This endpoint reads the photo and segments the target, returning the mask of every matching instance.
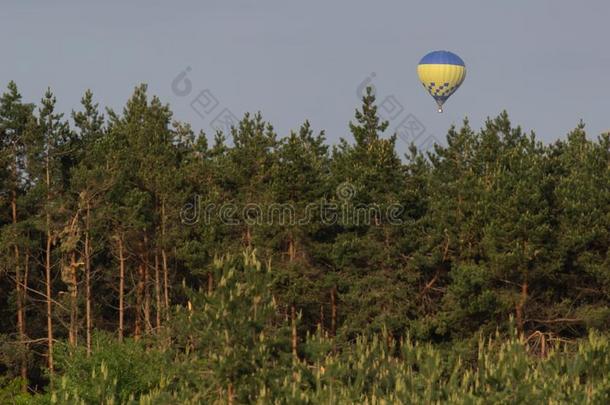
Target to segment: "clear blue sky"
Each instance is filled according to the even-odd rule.
[[[347,125],[357,104],[357,87],[371,74],[380,99],[393,95],[405,110],[401,116],[411,113],[426,127],[426,133],[443,138],[448,127],[468,116],[475,127],[506,108],[514,122],[535,131],[540,139],[548,142],[564,136],[582,117],[592,137],[610,128],[610,50],[607,43],[610,3],[606,0],[584,1],[431,1],[427,2],[342,0],[338,1],[239,0],[195,1],[20,1],[4,1],[0,10],[0,77],[3,88],[10,79],[16,80],[26,100],[38,101],[48,85],[56,92],[60,109],[66,112],[77,106],[84,89],[91,88],[100,104],[120,109],[137,83],[148,82],[151,91],[170,104],[177,119],[190,122],[195,129],[210,130],[211,116],[200,117],[189,104],[200,91],[208,88],[218,101],[217,112],[226,107],[239,117],[245,112],[261,110],[282,136],[308,118],[316,129],[326,129],[330,143],[348,135]],[[458,53],[467,63],[468,75],[461,89],[446,103],[444,115],[436,113],[435,104],[417,81],[416,64],[427,51],[445,49]],[[188,96],[180,96],[172,90],[172,80],[188,66],[192,89]]]

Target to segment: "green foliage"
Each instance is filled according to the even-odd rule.
[[[351,137],[329,149],[323,132],[315,134],[309,121],[283,138],[261,114],[246,115],[228,133],[218,132],[210,142],[186,123],[174,122],[171,109],[143,85],[137,86],[122,111],[102,113],[89,90],[69,123],[57,109],[55,95],[48,89],[38,106],[24,102],[12,81],[0,99],[0,369],[4,397],[24,398],[16,386],[46,393],[35,400],[60,403],[254,403],[419,403],[607,402],[607,338],[610,322],[610,133],[589,139],[582,123],[564,139],[547,146],[511,122],[505,111],[476,130],[467,122],[449,129],[445,144],[424,152],[412,144],[403,162],[396,151],[397,140],[379,114],[372,89],[368,89],[349,127]],[[473,341],[498,332],[497,336],[473,352]],[[55,373],[45,368],[55,354]]]
[[[576,346],[555,346],[542,359],[530,353],[525,339],[519,337],[480,339],[471,356],[463,357],[451,350],[415,342],[409,338],[396,342],[386,332],[368,337],[360,336],[352,345],[333,353],[333,341],[321,335],[309,336],[303,344],[303,357],[295,364],[286,345],[275,345],[248,333],[250,343],[246,349],[243,338],[235,349],[228,347],[227,342],[236,343],[234,335],[226,332],[211,342],[197,341],[197,337],[190,335],[189,340],[198,344],[187,351],[189,356],[178,356],[172,365],[164,365],[165,370],[175,370],[173,383],[165,374],[136,369],[127,363],[150,361],[150,355],[142,357],[142,351],[122,348],[119,352],[127,358],[113,367],[125,367],[121,372],[108,366],[101,357],[94,357],[88,364],[98,363],[95,367],[86,366],[91,375],[78,375],[80,384],[75,384],[68,373],[58,381],[50,397],[52,403],[162,403],[178,401],[182,403],[226,403],[230,398],[236,403],[368,403],[373,404],[396,403],[412,404],[449,403],[467,404],[476,403],[607,403],[610,393],[607,375],[610,365],[610,341],[594,331]],[[130,379],[132,392],[118,400],[120,377],[125,388],[126,378],[116,376],[134,373],[155,374],[153,389],[150,383],[134,377]],[[72,358],[82,367],[81,353]],[[186,333],[192,332],[190,322],[185,319]],[[210,354],[209,349],[219,350],[216,354]],[[193,319],[198,311],[193,309]]]
[[[273,270],[260,264],[251,251],[241,257],[215,260],[215,274],[220,282],[213,292],[190,292],[188,305],[175,314],[175,324],[167,333],[147,342],[127,341],[119,344],[109,335],[96,336],[93,355],[88,356],[84,350],[62,346],[57,353],[61,376],[54,380],[53,388],[47,396],[31,399],[55,403],[110,404],[179,402],[184,403],[372,403],[461,403],[606,403],[609,398],[610,342],[607,337],[593,331],[581,342],[563,343],[545,342],[549,345],[538,357],[531,342],[520,336],[479,338],[477,347],[458,351],[412,340],[409,336],[397,341],[384,328],[379,334],[361,335],[352,343],[337,350],[335,340],[321,333],[308,335],[301,345],[298,358],[292,357],[287,322],[278,317],[272,292]],[[15,381],[4,390],[17,390]]]
[[[80,401],[87,404],[102,403],[125,403],[130,398],[137,398],[166,383],[171,368],[167,367],[171,364],[170,354],[157,349],[151,349],[146,342],[137,342],[131,339],[118,343],[114,337],[105,333],[101,333],[94,336],[92,356],[87,356],[86,351],[83,347],[71,348],[66,343],[56,348],[57,367],[61,375],[53,381],[53,389],[51,393],[51,403],[76,403]]]
[[[209,404],[220,395],[234,396],[239,402],[249,402],[261,387],[272,387],[290,371],[290,355],[289,334],[284,320],[278,316],[277,303],[271,292],[274,274],[271,268],[262,266],[252,252],[245,252],[242,257],[225,257],[214,261],[214,273],[218,283],[213,292],[192,292],[188,294],[189,299],[187,307],[176,313],[174,326],[170,332],[173,347],[179,350],[177,358],[180,363],[181,384],[185,385],[190,397]]]
[[[31,396],[23,392],[23,387],[27,382],[20,378],[10,379],[4,376],[0,377],[0,404],[22,405],[31,404],[34,400]]]

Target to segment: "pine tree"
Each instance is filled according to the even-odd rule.
[[[447,136],[447,146],[436,145],[434,153],[431,157],[432,170],[429,185],[429,209],[421,224],[423,231],[419,234],[420,244],[415,260],[421,267],[424,279],[420,298],[424,316],[421,322],[417,322],[418,335],[422,337],[445,337],[452,332],[463,331],[470,334],[495,312],[484,289],[488,286],[490,274],[484,267],[479,267],[482,255],[482,231],[486,224],[487,210],[484,194],[494,176],[496,165],[496,151],[501,143],[494,122],[488,121],[484,133],[476,134],[465,119],[461,128],[450,127]],[[472,295],[484,297],[472,304]]]
[[[255,251],[247,250],[239,256],[227,256],[216,259],[212,265],[218,284],[211,293],[203,290],[189,292],[187,306],[178,311],[170,333],[175,347],[180,348],[180,374],[184,376],[184,386],[188,393],[187,397],[203,402],[214,402],[216,398],[228,403],[239,403],[253,401],[260,393],[261,388],[275,390],[292,369],[290,357],[289,331],[286,323],[278,315],[277,303],[272,294],[274,274],[273,269],[263,265],[256,257]]]
[[[93,95],[91,91],[87,90],[81,100],[82,110],[77,112],[73,111],[72,115],[82,147],[81,151],[82,155],[78,157],[78,165],[73,169],[70,188],[76,202],[75,209],[75,217],[79,219],[78,225],[82,229],[79,242],[82,246],[79,250],[84,271],[86,344],[87,352],[91,353],[93,321],[92,274],[92,265],[95,253],[101,249],[97,244],[100,240],[99,233],[100,224],[99,206],[103,203],[104,194],[109,187],[103,168],[103,157],[105,141],[104,117],[99,111],[98,104],[93,102]]]
[[[276,290],[294,324],[297,311],[303,311],[304,324],[324,326],[325,305],[328,300],[328,287],[324,282],[320,262],[320,246],[315,239],[323,229],[319,211],[320,205],[327,193],[325,187],[328,175],[329,163],[328,149],[324,144],[324,134],[313,135],[309,122],[305,122],[297,132],[293,132],[281,141],[276,153],[277,157],[273,171],[273,203],[265,213],[266,232],[272,251],[276,253],[276,268],[279,274]]]
[[[411,291],[403,274],[403,260],[396,260],[400,248],[393,235],[397,230],[397,223],[390,223],[386,214],[391,207],[401,202],[400,194],[405,184],[405,171],[395,150],[396,134],[385,139],[381,136],[388,126],[388,122],[382,122],[378,114],[373,91],[369,88],[363,98],[362,109],[355,114],[356,123],[350,123],[350,129],[356,143],[351,145],[343,138],[333,154],[331,183],[336,191],[335,199],[340,211],[339,220],[335,229],[336,235],[332,249],[332,261],[338,272],[337,285],[346,305],[345,336],[351,338],[358,332],[369,329],[380,330],[383,323],[396,332],[405,326],[408,301],[402,298]]]
[[[266,245],[266,234],[260,224],[265,222],[264,213],[273,199],[271,186],[273,170],[276,160],[275,152],[278,145],[277,137],[272,125],[263,120],[262,115],[259,113],[252,117],[247,113],[237,127],[233,128],[232,134],[233,147],[227,153],[227,165],[228,175],[223,182],[223,187],[228,196],[230,201],[236,204],[237,212],[237,225],[230,225],[230,234],[245,247],[257,247],[263,258],[269,257],[270,253]]]
[[[50,374],[54,372],[53,355],[54,332],[53,323],[54,314],[53,305],[55,301],[52,294],[54,277],[53,271],[59,264],[56,260],[60,253],[54,250],[62,225],[66,219],[66,212],[65,187],[69,180],[69,173],[72,161],[70,156],[73,139],[67,123],[63,119],[63,114],[56,112],[56,99],[49,88],[42,99],[37,121],[30,126],[28,136],[31,146],[28,158],[31,165],[31,175],[35,182],[40,196],[40,209],[38,217],[45,242],[43,250],[44,274],[44,295],[46,303],[47,363]],[[62,271],[62,278],[69,288],[75,288],[73,276]]]
[[[21,356],[19,368],[23,381],[27,381],[27,370],[28,356],[26,308],[29,254],[27,249],[23,249],[24,239],[27,238],[22,225],[27,217],[21,210],[19,200],[22,195],[27,192],[26,168],[27,164],[25,134],[28,125],[33,119],[33,105],[22,103],[20,94],[15,83],[11,81],[8,85],[7,90],[0,99],[0,167],[2,167],[0,189],[10,203],[10,220],[9,225],[3,227],[0,246],[6,254],[3,260],[7,266],[13,265],[14,272],[17,330],[19,336]]]
[[[165,280],[168,276],[167,258],[167,244],[164,239],[168,228],[168,215],[170,198],[178,193],[180,182],[178,168],[177,155],[174,144],[174,132],[169,128],[172,114],[167,105],[163,105],[156,96],[151,99],[145,118],[143,135],[147,137],[146,144],[141,151],[139,172],[138,176],[144,190],[149,193],[153,206],[150,228],[150,244],[147,255],[153,257],[148,259],[153,265],[146,265],[154,269],[155,327],[157,331],[161,326],[161,320],[166,312],[162,298],[162,266]],[[148,309],[150,304],[145,304]]]
[[[512,128],[506,116],[502,115],[490,126],[501,134],[502,144],[501,153],[498,157],[497,174],[493,179],[487,194],[487,203],[493,219],[485,226],[483,240],[486,255],[495,278],[506,286],[511,293],[504,298],[514,306],[514,314],[518,330],[523,333],[533,310],[530,300],[532,295],[541,293],[546,288],[542,281],[556,269],[552,259],[551,250],[553,239],[550,205],[546,191],[549,180],[545,173],[545,158],[543,146],[535,139],[534,134],[524,135],[519,128]]]
[[[557,238],[556,249],[561,263],[562,271],[560,277],[561,286],[566,292],[562,305],[550,305],[552,312],[545,314],[544,326],[552,329],[559,333],[572,329],[577,325],[585,325],[589,327],[603,327],[610,315],[610,285],[608,253],[610,245],[610,225],[608,208],[610,201],[610,144],[608,135],[601,135],[596,142],[587,140],[583,122],[576,129],[569,133],[566,140],[556,142],[550,162],[555,172],[555,201],[557,220]],[[554,301],[559,301],[559,297],[554,297]]]
[[[111,121],[109,135],[112,149],[107,157],[110,170],[113,176],[112,187],[109,193],[110,200],[107,208],[113,223],[113,238],[115,242],[115,249],[119,264],[119,340],[123,337],[125,332],[126,290],[129,287],[126,282],[131,270],[135,270],[135,302],[131,306],[135,309],[134,320],[134,336],[138,338],[152,331],[150,284],[150,252],[153,240],[155,207],[154,198],[147,186],[144,174],[148,175],[150,164],[146,161],[148,157],[148,148],[154,148],[154,138],[162,135],[147,132],[155,129],[151,117],[146,85],[139,85],[135,90],[125,107],[121,116],[111,113]]]

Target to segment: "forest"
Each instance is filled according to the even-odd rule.
[[[610,403],[610,134],[586,134],[584,122],[549,144],[511,122],[506,111],[475,126],[466,119],[430,150],[421,150],[412,142],[405,157],[397,154],[397,138],[378,114],[374,92],[368,89],[339,143],[333,145],[307,121],[288,134],[278,134],[261,113],[247,114],[227,133],[195,133],[188,123],[175,121],[169,105],[148,93],[146,84],[137,86],[121,111],[100,107],[91,91],[85,91],[79,108],[67,115],[58,111],[54,94],[48,89],[39,102],[24,101],[15,82],[10,82],[0,98],[0,404],[346,403],[390,404],[397,403]]]

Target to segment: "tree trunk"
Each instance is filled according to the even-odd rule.
[[[293,359],[296,362],[298,359],[297,345],[298,343],[297,326],[296,319],[296,308],[293,302],[291,306],[291,320],[292,338],[291,343]],[[289,254],[289,258],[290,262],[293,262],[295,258],[295,244],[292,235],[289,240],[289,248],[288,246]]]
[[[151,303],[149,275],[149,269],[148,254],[147,250],[148,246],[147,239],[145,236],[145,241],[142,258],[143,263],[144,277],[143,281],[144,293],[144,326],[146,334],[150,334],[152,332],[151,313]]]
[[[85,282],[86,320],[86,346],[87,356],[90,356],[91,352],[91,337],[92,329],[91,306],[91,257],[90,234],[90,205],[87,201],[85,227],[84,255],[85,275]]]
[[[164,303],[165,320],[169,323],[169,282],[168,267],[167,256],[165,248],[166,238],[166,229],[165,206],[165,200],[163,200],[161,207],[161,234],[162,238],[161,243],[162,244],[161,249],[162,266],[163,274],[163,281]]]
[[[247,224],[245,234],[243,238],[245,242],[245,246],[248,248],[252,247],[251,246],[252,238],[250,228]]]
[[[234,401],[234,392],[232,383],[229,383],[227,391],[227,397],[228,395],[227,401],[229,405],[233,405]]]
[[[337,314],[336,293],[336,287],[331,288],[331,335],[334,336],[336,335],[336,328]]]
[[[53,373],[53,334],[52,311],[52,306],[51,285],[52,281],[51,272],[51,259],[52,237],[50,229],[50,219],[48,213],[46,224],[47,229],[46,238],[45,261],[45,271],[46,293],[46,309],[47,327],[48,367],[52,376]]]
[[[521,291],[520,298],[515,308],[516,318],[517,327],[519,332],[522,333],[524,332],[524,322],[523,313],[525,304],[527,300],[528,294],[528,284],[525,280],[521,286]]]
[[[123,239],[121,234],[118,238],[119,258],[119,341],[122,342],[124,335],[124,298],[125,276],[125,259],[124,254]]]
[[[52,289],[51,260],[52,238],[50,208],[49,206],[51,198],[50,191],[50,169],[49,152],[47,148],[46,162],[46,205],[45,209],[46,213],[46,219],[45,223],[46,233],[45,266],[46,296],[46,307],[47,329],[47,340],[48,352],[47,363],[50,375],[53,376],[54,369],[53,356],[53,333],[52,310]]]
[[[77,270],[79,266],[76,259],[76,253],[72,252],[70,256],[69,273],[70,281],[68,285],[69,286],[70,300],[70,314],[69,337],[69,344],[73,346],[77,346],[78,334],[78,327],[77,323],[78,319],[78,289]]]
[[[207,286],[208,294],[211,294],[213,290],[214,281],[214,277],[212,272],[209,272],[207,276]]]
[[[22,281],[22,316],[23,336],[27,338],[26,319],[27,293],[28,287],[29,268],[30,260],[30,253],[28,248],[26,247],[25,251],[24,270]],[[22,360],[21,369],[21,375],[24,379],[24,381],[27,381],[27,362],[29,347],[28,343],[24,343],[24,351]],[[24,382],[22,389],[27,392],[27,383]]]
[[[161,329],[161,313],[162,309],[161,292],[160,278],[159,257],[158,252],[155,248],[155,253],[154,258],[155,262],[154,266],[155,270],[155,295],[156,313],[155,311],[156,319],[156,328],[157,332]]]
[[[291,307],[291,325],[292,335],[291,344],[293,359],[294,361],[298,360],[297,346],[298,340],[297,330],[296,315],[296,309],[294,304],[292,304]]]
[[[23,305],[23,309],[24,329],[26,325],[26,317],[25,308],[27,304],[27,297],[28,283],[29,273],[30,253],[28,248],[26,246],[25,253],[24,268],[24,272],[22,281],[23,295],[23,299],[22,303]]]
[[[144,285],[145,271],[143,263],[140,263],[138,269],[138,280],[136,290],[136,314],[135,318],[134,339],[139,340],[141,333],[142,328],[141,326],[143,315],[143,305]]]
[[[170,317],[169,304],[169,281],[168,270],[167,255],[164,247],[162,247],[161,252],[162,258],[163,276],[164,302],[164,306],[165,316],[166,322],[169,322]]]
[[[320,328],[320,332],[324,333],[324,326],[325,328],[324,321],[325,323],[324,314],[324,306],[322,303],[320,306],[320,318],[319,322]]]
[[[292,262],[295,260],[296,256],[296,244],[292,236],[290,236],[288,248],[289,261]]]
[[[22,390],[27,391],[27,386],[25,382],[27,379],[27,355],[26,330],[25,307],[25,296],[26,286],[23,280],[26,278],[21,274],[20,261],[20,252],[19,245],[15,243],[14,248],[16,296],[17,312],[17,320],[18,332],[22,347],[21,349],[20,374],[23,380]],[[17,193],[13,188],[11,201],[12,215],[12,221],[16,230],[17,220]]]

